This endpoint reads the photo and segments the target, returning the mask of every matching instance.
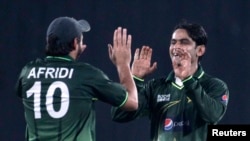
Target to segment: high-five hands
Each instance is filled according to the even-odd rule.
[[[137,77],[142,79],[146,77],[149,74],[156,70],[157,66],[157,62],[154,62],[153,65],[151,64],[152,52],[152,48],[151,48],[148,46],[144,46],[141,48],[141,52],[139,48],[137,48],[134,55],[134,59],[132,65],[132,74]]]
[[[113,42],[113,46],[110,44],[108,44],[109,52],[109,57],[113,64],[117,66],[122,65],[128,65],[129,67],[131,60],[131,49],[132,37],[131,35],[127,35],[127,29],[125,28],[119,27],[114,31]],[[141,49],[137,48],[134,55],[134,58],[131,70],[133,75],[142,79],[146,76],[154,71],[157,67],[157,63],[155,61],[151,66],[152,50],[149,46],[143,46]]]
[[[113,42],[113,46],[110,44],[108,44],[109,52],[109,57],[113,64],[117,66],[120,65],[130,65],[131,59],[131,47],[132,37],[131,35],[127,35],[127,29],[125,28],[119,27],[114,31]]]

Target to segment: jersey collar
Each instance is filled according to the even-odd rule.
[[[74,60],[71,56],[67,55],[65,56],[46,56],[46,60],[56,60],[69,61],[74,61]]]
[[[197,79],[200,79],[204,74],[205,73],[201,65],[199,63],[197,71],[194,73],[193,77]],[[172,70],[168,76],[165,81],[167,82],[168,81],[172,81],[170,82],[175,81],[175,78],[174,73]]]

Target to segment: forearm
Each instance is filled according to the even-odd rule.
[[[221,100],[222,95],[224,94],[228,94],[227,90],[224,86],[219,83],[213,86],[215,87],[205,88],[199,83],[192,78],[193,79],[187,80],[189,81],[184,82],[185,87],[187,96],[191,99],[199,113],[202,118],[207,122],[213,123],[217,123],[222,117],[225,113],[226,109],[226,104],[223,104]]]
[[[127,101],[122,108],[129,111],[136,110],[138,107],[138,96],[136,87],[135,83],[133,79],[132,72],[131,74],[130,68],[128,64],[124,64],[122,65],[118,65],[117,68],[118,73],[120,81],[121,84],[127,89],[128,93],[128,97]]]
[[[148,101],[147,99],[148,97],[145,92],[146,91],[145,88],[144,80],[138,79],[134,77],[133,76],[134,82],[135,82],[138,94],[138,101],[139,101],[138,105],[138,109],[134,111],[126,111],[122,109],[117,107],[113,107],[111,111],[112,119],[113,121],[120,122],[128,122],[142,117],[149,116]]]
[[[226,106],[224,105],[219,101],[211,97],[207,94],[206,93],[201,91],[200,94],[201,95],[196,95],[192,96],[192,100],[200,115],[204,121],[211,123],[214,123],[212,124],[219,122],[219,121],[223,116],[226,110]]]

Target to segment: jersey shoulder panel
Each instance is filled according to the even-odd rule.
[[[94,77],[98,79],[104,79],[102,78],[107,79],[109,79],[107,75],[100,69],[88,63],[80,62],[78,62],[74,64],[74,67],[79,69],[79,71],[85,72],[89,74],[93,74],[92,77]]]
[[[214,86],[218,87],[221,87],[225,89],[228,89],[228,87],[226,83],[227,82],[225,82],[221,79],[205,73],[202,79],[200,80],[201,82],[202,83],[212,87],[216,87]]]

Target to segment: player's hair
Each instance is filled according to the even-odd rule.
[[[69,54],[74,48],[74,39],[73,39],[69,42],[62,42],[58,39],[59,38],[53,35],[50,35],[47,40],[47,43],[45,52],[47,56],[64,56]],[[78,42],[79,44],[80,42],[80,37],[76,37]]]
[[[200,24],[194,23],[189,23],[186,21],[182,21],[182,22],[175,26],[174,31],[178,29],[185,29],[190,37],[196,42],[196,45],[207,45],[207,34],[205,30]]]
[[[205,30],[200,24],[194,23],[188,23],[188,22],[184,20],[178,24],[174,27],[174,31],[178,29],[182,29],[186,30],[187,34],[193,39],[197,46],[200,45],[204,45],[206,48],[208,38],[207,34]],[[202,55],[199,59],[200,60],[202,59]]]

